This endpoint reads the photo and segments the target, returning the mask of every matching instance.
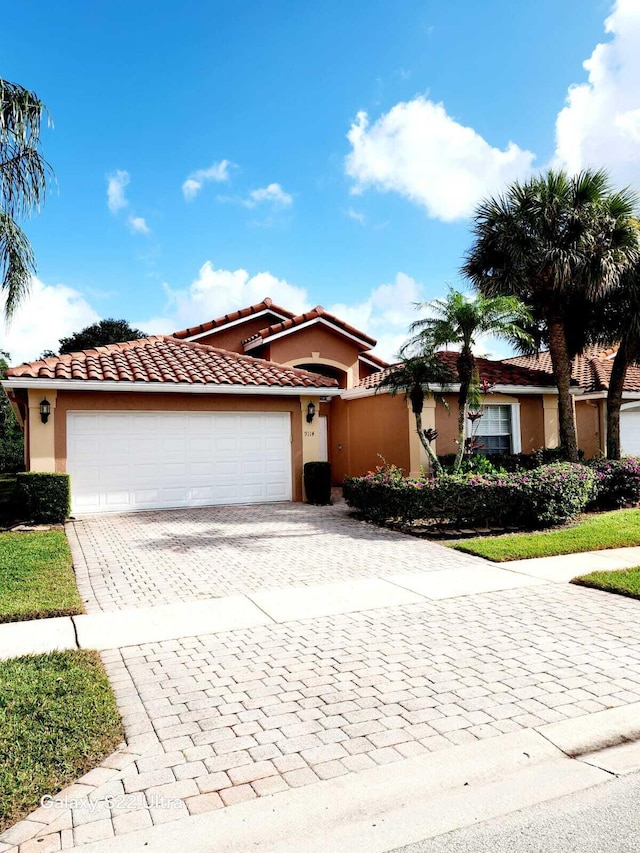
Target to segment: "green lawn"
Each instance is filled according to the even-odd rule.
[[[640,598],[640,566],[627,569],[610,571],[598,571],[573,579],[573,583],[635,598]]]
[[[0,815],[0,832],[38,806],[40,798],[46,794],[53,795],[101,762],[122,740],[122,727],[114,697],[98,655],[94,652],[78,650],[30,656],[0,662]]]
[[[10,532],[0,533],[0,622],[7,622],[81,613],[84,609],[76,587],[69,549],[64,530],[52,530],[43,532]]]
[[[451,547],[498,562],[549,556],[640,545],[640,509],[625,509],[606,513],[589,515],[573,525],[544,532],[511,534],[489,537],[480,537],[454,543]]]

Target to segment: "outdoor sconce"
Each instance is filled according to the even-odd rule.
[[[49,418],[51,411],[51,406],[48,400],[46,398],[41,401],[40,406],[40,415],[42,423],[46,424]]]
[[[313,402],[309,402],[307,408],[307,412],[306,419],[309,424],[312,423],[315,416],[316,410],[315,404]]]

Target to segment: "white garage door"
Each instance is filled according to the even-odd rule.
[[[72,511],[76,513],[125,511],[159,508],[186,507],[291,500],[291,439],[290,416],[286,413],[245,413],[69,412],[67,418],[67,469],[71,476]]]
[[[622,454],[629,456],[640,456],[640,411],[636,410],[622,410],[620,416],[620,437]]]

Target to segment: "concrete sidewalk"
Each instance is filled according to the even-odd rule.
[[[78,616],[0,624],[0,659],[61,649],[81,648],[102,650],[263,625],[290,622],[414,603],[426,600],[438,600],[547,583],[565,583],[578,575],[598,570],[622,569],[640,564],[640,548],[627,548],[493,564],[486,561],[421,573],[396,574],[383,577],[262,590],[250,593],[212,599],[84,614]]]

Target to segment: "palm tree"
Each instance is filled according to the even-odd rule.
[[[406,399],[410,399],[416,424],[416,432],[432,466],[432,471],[435,476],[442,476],[443,469],[430,443],[436,436],[433,431],[423,429],[422,416],[425,400],[430,394],[438,401],[445,403],[441,391],[433,391],[430,386],[437,383],[441,389],[455,378],[446,364],[433,353],[411,357],[402,357],[399,362],[388,369],[377,387],[376,392],[387,389],[394,397],[397,393],[403,393]]]
[[[611,459],[621,459],[620,424],[620,413],[627,370],[629,366],[640,362],[640,259],[622,275],[619,285],[606,297],[593,305],[588,321],[587,340],[589,344],[618,347],[613,360],[607,393],[607,401],[606,456]]]
[[[578,461],[578,450],[570,389],[572,356],[579,352],[579,337],[570,329],[574,319],[566,307],[582,299],[591,302],[617,285],[623,272],[637,257],[637,240],[631,218],[637,199],[628,189],[613,193],[606,171],[589,169],[570,177],[563,171],[551,171],[522,183],[515,182],[503,196],[483,201],[475,212],[473,230],[476,240],[467,256],[463,271],[480,292],[488,296],[505,295],[517,296],[530,308],[548,346],[558,389],[560,438],[571,461]]]
[[[44,199],[51,169],[40,153],[40,125],[46,109],[36,94],[16,84],[0,79],[0,289],[5,292],[4,312],[7,319],[11,318],[18,304],[28,291],[32,277],[36,269],[34,255],[28,239],[15,220],[28,216],[35,210],[39,210]]]
[[[532,315],[526,306],[513,296],[497,296],[489,297],[479,294],[472,298],[450,287],[446,298],[418,304],[418,308],[428,311],[430,315],[411,324],[410,333],[414,336],[403,348],[403,352],[417,350],[427,353],[451,345],[459,348],[456,364],[459,384],[458,401],[458,448],[453,472],[459,471],[463,456],[465,445],[464,437],[469,395],[472,388],[475,371],[475,360],[473,349],[482,335],[490,335],[510,341],[522,349],[532,345],[531,335],[524,329],[532,323]]]

